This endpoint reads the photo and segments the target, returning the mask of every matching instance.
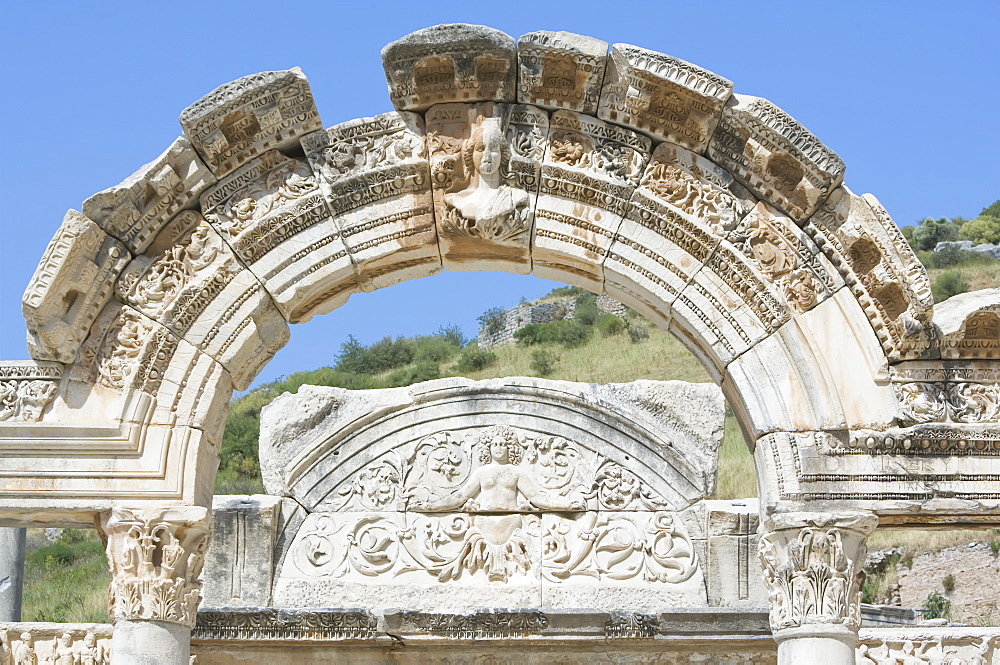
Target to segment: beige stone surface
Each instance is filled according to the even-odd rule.
[[[28,329],[28,347],[33,359],[73,363],[89,329],[111,295],[114,282],[131,257],[125,246],[107,234],[95,223],[77,211],[70,210],[50,242],[23,296],[22,309]]]
[[[216,180],[185,138],[180,137],[155,160],[143,166],[117,186],[105,190],[88,198],[83,205],[83,212],[109,234],[123,243],[133,255],[142,254],[171,218],[182,210],[197,207],[199,194]]]
[[[517,70],[515,41],[508,34],[486,26],[463,24],[445,24],[418,30],[387,45],[381,51],[392,103],[398,110],[419,111],[439,103],[485,101],[512,102],[516,100]]]
[[[605,76],[608,44],[598,39],[561,31],[537,31],[521,36],[517,43],[518,71],[518,102],[554,109],[562,108],[593,115],[597,112],[602,84]]]
[[[995,288],[960,294],[934,306],[934,321],[940,330],[941,338],[941,357],[951,359],[1000,359],[1000,288]]]
[[[798,222],[803,222],[814,212],[825,197],[842,182],[845,167],[841,159],[786,113],[766,99],[734,94],[726,104],[721,120],[708,147],[708,156],[746,185],[757,195],[782,209]]]
[[[296,146],[300,137],[323,128],[307,80],[299,68],[285,71],[263,72],[244,77],[220,86],[184,110],[179,118],[184,134],[216,177],[225,176],[245,163],[269,150]]]
[[[426,114],[435,214],[444,268],[452,270],[498,270],[526,274],[532,270],[530,244],[541,161],[548,129],[548,112],[528,105],[483,103],[479,104],[445,104],[431,107]]]
[[[640,179],[649,156],[651,140],[632,131],[586,115],[560,110],[550,117],[550,129],[542,168],[532,245],[533,272],[536,276],[564,281],[600,292],[603,281],[603,262],[629,205],[629,200]]]
[[[657,139],[680,145],[696,152],[704,152],[721,117],[723,108],[732,93],[733,84],[723,77],[674,57],[627,44],[613,44],[608,59],[608,69],[602,90],[598,117],[636,129]]]
[[[415,113],[398,112],[351,121],[308,136],[302,141],[307,157],[319,179],[320,185],[363,291],[370,291],[404,281],[435,274],[440,271],[440,260],[431,195],[431,182],[424,136],[423,119]],[[321,255],[306,260],[322,262]]]

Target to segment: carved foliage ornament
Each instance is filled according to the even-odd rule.
[[[936,422],[950,422],[970,424],[996,422],[1000,419],[1000,384],[965,382],[914,382],[893,385],[900,404],[900,418],[905,424]]]
[[[421,571],[445,582],[480,573],[492,581],[505,582],[516,576],[541,574],[554,583],[580,576],[609,580],[640,580],[677,584],[691,578],[698,568],[693,546],[672,506],[634,473],[559,436],[528,436],[508,426],[493,426],[464,439],[446,431],[417,441],[406,457],[393,450],[361,470],[343,491],[338,513],[314,514],[305,526],[292,556],[300,570],[308,576],[402,576]],[[349,518],[342,513],[356,510],[381,512]]]
[[[111,610],[114,621],[141,619],[174,622],[191,627],[195,625],[201,594],[200,576],[208,543],[207,510],[200,508],[186,508],[173,511],[134,511],[115,508],[104,526],[108,541],[108,552],[113,574],[111,589]]]
[[[769,589],[770,623],[773,631],[813,624],[843,624],[854,631],[860,627],[860,587],[864,577],[863,567],[867,551],[865,540],[877,525],[877,517],[864,513],[844,515],[793,513],[778,516],[768,525],[771,530],[760,538],[758,554],[763,568],[765,583]]]

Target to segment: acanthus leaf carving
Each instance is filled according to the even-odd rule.
[[[769,591],[770,623],[773,632],[806,625],[841,624],[856,632],[860,626],[860,588],[864,577],[863,567],[867,550],[865,541],[877,524],[877,518],[872,514],[859,512],[846,514],[818,513],[792,513],[775,515],[769,520],[766,531],[760,538],[758,554],[764,573],[764,579]]]
[[[963,381],[916,381],[893,384],[899,403],[899,419],[906,424],[915,424],[939,422],[950,422],[972,424],[996,422],[1000,417],[1000,384]]]
[[[201,598],[200,577],[209,538],[207,509],[188,507],[156,510],[133,510],[117,508],[102,518],[102,528],[108,540],[108,553],[113,575],[111,590],[111,612],[115,621],[136,619],[166,621],[194,627]]]

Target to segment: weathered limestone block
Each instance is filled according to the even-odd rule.
[[[719,243],[674,301],[671,325],[681,329],[685,335],[703,340],[701,344],[710,356],[712,363],[720,369],[781,327],[791,316],[785,299],[752,260],[731,244],[723,241]]]
[[[114,623],[142,620],[175,623],[191,628],[195,625],[198,606],[201,599],[201,572],[209,542],[208,509],[189,505],[141,509],[115,508],[101,516],[100,528],[107,540],[107,551],[113,577],[111,588],[111,610]]]
[[[504,379],[476,382],[451,377],[410,387],[372,391],[349,391],[337,388],[305,387],[296,395],[283,395],[263,412],[260,443],[262,475],[269,494],[293,497],[309,511],[344,510],[360,501],[353,510],[400,510],[405,507],[404,476],[416,482],[412,464],[401,468],[407,447],[454,452],[467,461],[458,470],[468,474],[473,456],[451,440],[468,439],[466,447],[479,446],[477,437],[486,426],[509,423],[530,432],[544,433],[578,446],[573,458],[590,460],[586,466],[595,470],[605,463],[629,468],[631,491],[624,496],[637,500],[639,478],[677,511],[712,492],[723,400],[713,385],[647,381],[600,386],[533,379]],[[607,443],[614,441],[615,450],[627,451],[629,461],[611,459]],[[645,507],[620,497],[630,509],[656,509],[657,503]],[[403,457],[395,461],[385,447],[396,449]],[[622,414],[627,412],[630,425],[621,430]],[[620,510],[624,505],[611,503],[606,508]],[[362,489],[371,486],[367,500]]]
[[[0,625],[0,663],[14,665],[70,664],[91,665],[112,665],[112,628],[111,624],[65,623],[24,623],[8,623]],[[6,647],[9,660],[4,659]]]
[[[29,423],[42,421],[59,388],[59,384],[63,374],[64,366],[58,363],[27,361],[0,361],[0,423]]]
[[[202,157],[215,176],[221,178],[248,161],[270,150],[286,147],[296,148],[300,137],[323,128],[306,78],[299,68],[284,71],[264,72],[244,77],[220,86],[184,110],[179,119],[185,136]]]
[[[381,53],[392,103],[399,110],[420,111],[438,103],[488,101],[513,102],[516,98],[516,48],[513,38],[498,30],[484,26],[464,24],[444,24],[419,30],[385,46]]]
[[[81,351],[81,360],[67,373],[51,410],[53,421],[63,423],[129,422],[165,425],[183,425],[204,429],[215,443],[220,440],[232,384],[228,372],[214,359],[161,324],[130,307],[113,301],[96,321]],[[133,413],[128,406],[136,397],[135,393],[143,393],[153,399],[150,415],[144,409]]]
[[[318,174],[321,188],[359,278],[362,290],[370,291],[404,281],[435,274],[440,271],[441,262],[435,229],[430,176],[424,137],[423,120],[417,113],[395,112],[344,123],[304,138],[303,146],[314,173]]]
[[[197,207],[199,194],[216,180],[186,139],[179,138],[155,160],[145,165],[120,184],[90,197],[83,203],[83,212],[106,232],[123,243],[133,255],[141,255],[173,216],[182,210]]]
[[[941,338],[940,343],[941,357],[951,359],[1000,359],[1000,288],[992,288],[953,296],[942,303],[935,305],[933,311],[933,321],[939,327]]]
[[[805,313],[796,317],[794,326],[802,338],[802,345],[811,350],[811,356],[822,369],[821,373],[826,379],[826,390],[835,393],[847,427],[884,427],[892,423],[896,413],[895,401],[890,387],[886,382],[886,360],[879,341],[869,323],[865,313],[848,289],[842,287],[832,296]]]
[[[548,112],[526,105],[484,103],[480,104],[448,104],[432,106],[426,113],[428,146],[430,154],[436,220],[444,268],[452,270],[498,270],[526,274],[531,271],[530,242],[541,163],[548,126]]]
[[[251,496],[214,496],[212,513],[212,540],[205,557],[204,604],[208,607],[270,607],[274,566],[275,543],[281,499],[273,496],[255,495]]]
[[[594,38],[561,31],[538,31],[521,36],[517,41],[518,73],[518,102],[554,109],[560,108],[596,116],[605,73],[608,50],[608,43]]]
[[[601,95],[599,118],[637,129],[655,138],[677,144],[696,152],[704,152],[722,115],[723,108],[732,93],[734,84],[721,76],[674,57],[627,44],[613,44],[608,59],[608,69]]]
[[[217,360],[228,370],[236,385],[244,389],[267,360],[288,341],[289,334],[286,322],[256,277],[243,266],[215,229],[197,212],[185,211],[173,219],[151,244],[146,254],[135,259],[122,273],[116,286],[118,297],[139,312],[157,322]]]
[[[854,662],[854,651],[861,621],[860,614],[861,583],[864,578],[862,570],[867,553],[866,540],[879,521],[872,513],[857,511],[838,513],[788,513],[773,515],[766,520],[758,551],[769,593],[771,627],[778,645],[778,663],[831,662],[843,665]]]
[[[788,307],[794,315],[810,310],[845,284],[839,272],[804,231],[799,228],[792,220],[768,204],[760,202],[737,226],[727,237],[726,242],[735,247],[746,257],[750,258],[755,266],[783,297]]]
[[[125,246],[107,234],[95,223],[77,211],[70,210],[48,246],[23,296],[22,309],[28,329],[28,348],[33,359],[73,363],[88,330],[110,297],[116,278],[132,257]]]
[[[669,143],[661,143],[655,149],[641,181],[632,196],[630,205],[605,262],[605,289],[610,295],[618,294],[643,304],[647,310],[659,312],[663,303],[670,305],[712,253],[720,240],[753,208],[756,200],[723,169],[701,156]]]
[[[603,262],[629,206],[629,200],[642,175],[651,147],[651,140],[626,128],[615,126],[589,116],[568,111],[557,111],[552,116],[541,176],[541,187],[538,198],[532,248],[533,271],[536,276],[573,283],[600,292],[603,281]]]
[[[741,414],[741,423],[752,429],[751,436],[775,430],[804,431],[815,429],[844,429],[847,424],[837,385],[832,383],[832,375],[826,364],[842,360],[839,352],[832,358],[825,357],[816,349],[811,348],[808,339],[797,325],[789,324],[757,343],[726,366],[722,385],[734,410]],[[886,388],[881,395],[883,405],[891,405],[891,396]],[[892,406],[886,406],[886,413],[881,414],[886,422],[891,420]],[[858,381],[865,380],[862,373]]]
[[[814,212],[825,197],[842,182],[845,166],[840,158],[785,112],[766,99],[734,94],[726,106],[722,118],[708,147],[708,156],[730,172],[759,196],[785,211],[798,223],[802,224]]]
[[[737,501],[706,501],[707,513],[708,551],[705,569],[709,605],[715,607],[758,608],[767,606],[767,591],[763,584],[763,576],[756,554],[758,546],[759,508],[755,498]]]
[[[201,203],[206,218],[232,247],[238,257],[262,282],[288,320],[294,322],[308,320],[313,314],[327,312],[344,303],[357,288],[357,277],[338,227],[333,221],[318,181],[306,162],[272,151],[245,165],[202,195]]]
[[[904,525],[933,524],[939,521],[938,513],[952,516],[961,515],[965,522],[988,521],[987,515],[1000,506],[1000,484],[995,479],[1000,471],[1000,433],[996,425],[924,424],[906,428],[820,432],[772,433],[758,439],[755,448],[759,468],[764,471],[767,501],[772,508],[809,509],[809,505],[840,506],[876,511],[884,523]]]
[[[863,307],[886,353],[891,360],[926,357],[934,354],[934,332],[930,322],[933,300],[926,271],[887,212],[872,195],[856,196],[845,187],[838,187],[810,219],[805,229],[830,259],[836,263],[858,301]]]

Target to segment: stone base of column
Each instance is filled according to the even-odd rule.
[[[120,620],[114,624],[112,639],[112,665],[190,665],[190,644],[191,628],[173,622]]]
[[[784,630],[775,634],[774,638],[778,645],[778,665],[801,665],[815,663],[825,665],[855,665],[855,649],[859,635],[845,626],[832,626],[814,625]]]

